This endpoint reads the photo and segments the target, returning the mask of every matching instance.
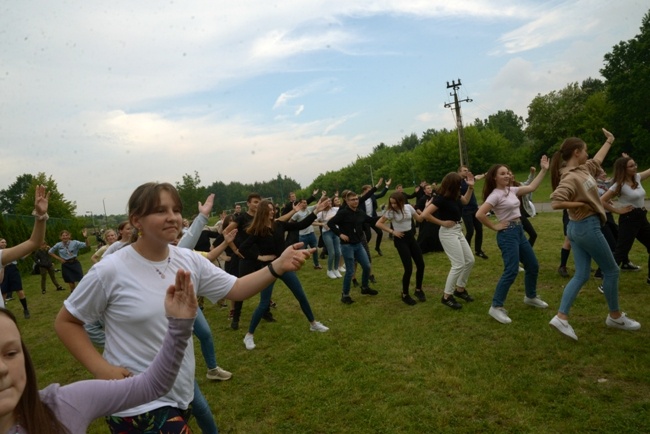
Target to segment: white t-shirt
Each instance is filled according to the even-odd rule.
[[[638,184],[638,187],[636,189],[632,189],[630,185],[626,183],[622,186],[619,196],[618,200],[619,206],[624,207],[630,205],[636,208],[643,208],[645,205],[645,191],[641,183],[641,179],[638,173],[635,176],[635,180]],[[614,193],[619,185],[615,183],[608,189]]]
[[[327,223],[331,218],[335,216],[339,209],[339,207],[332,207],[328,210],[319,212],[317,217],[317,221],[323,223]],[[323,232],[327,232],[331,229],[327,226],[323,226]]]
[[[119,250],[121,248],[127,244],[127,242],[120,241],[116,241],[107,248],[104,252],[101,258],[103,259],[104,258]]]
[[[178,269],[189,270],[196,293],[214,302],[227,296],[236,279],[191,250],[170,246],[170,261],[151,262],[139,255],[130,245],[103,259],[91,268],[64,304],[67,310],[76,318],[86,323],[92,323],[100,319],[104,319],[106,339],[103,356],[112,365],[125,367],[135,374],[143,373],[151,363],[161,346],[167,329],[167,321],[164,310],[164,300],[167,288],[175,282],[175,276]],[[131,416],[169,405],[183,409],[187,408],[193,398],[195,362],[193,344],[190,340],[177,378],[170,392],[157,400],[116,414],[120,416]]]
[[[292,216],[291,220],[299,222],[305,219],[317,207],[313,206],[309,206],[304,210],[298,211]],[[299,235],[307,235],[314,232],[314,227],[311,225],[306,228],[299,230]]]
[[[517,193],[519,187],[509,187],[511,188],[501,189],[495,188],[490,194],[485,201],[491,205],[496,216],[499,221],[511,221],[521,217],[520,208],[519,210],[520,202]]]
[[[393,226],[393,229],[400,232],[407,232],[411,230],[412,226],[412,220],[413,216],[417,214],[415,209],[409,204],[405,204],[402,212],[396,212],[391,209],[387,209],[382,216],[391,221]]]

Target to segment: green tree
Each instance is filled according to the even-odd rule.
[[[511,110],[500,110],[495,114],[489,115],[485,122],[485,126],[498,132],[509,141],[512,147],[517,148],[522,146],[525,142],[524,123],[523,117],[517,115]]]
[[[44,173],[40,172],[33,178],[30,186],[27,192],[16,207],[16,214],[28,215],[32,212],[34,208],[35,190],[37,185],[45,185],[50,195],[48,209],[48,213],[50,217],[66,219],[74,219],[76,211],[76,203],[65,199],[63,194],[59,192],[57,184],[50,175],[49,177]]]
[[[615,143],[625,151],[631,154],[639,162],[646,164],[650,163],[650,156],[647,151],[650,144],[650,78],[650,11],[643,17],[639,35],[627,41],[622,41],[613,47],[612,51],[604,56],[605,67],[599,72],[607,79],[607,98],[613,109],[610,113],[610,127],[617,139]]]
[[[183,207],[183,217],[190,217],[197,214],[197,205],[199,201],[204,202],[207,196],[205,187],[200,187],[201,180],[197,171],[195,171],[193,176],[188,174],[183,175],[182,179],[182,183],[176,183],[176,188],[180,196]]]
[[[16,208],[28,192],[34,178],[32,174],[24,174],[17,177],[16,181],[10,185],[7,189],[0,190],[0,212],[10,214],[16,214]]]

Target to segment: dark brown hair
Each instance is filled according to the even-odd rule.
[[[627,170],[628,162],[633,160],[629,157],[620,157],[615,161],[614,166],[614,170],[613,183],[616,183],[617,187],[615,191],[616,196],[620,195],[621,190],[623,186],[628,180],[627,174]],[[635,190],[638,186],[638,184],[635,177],[631,181],[632,183],[631,188]]]
[[[555,190],[559,184],[561,179],[560,170],[564,163],[571,158],[575,150],[583,149],[586,148],[586,144],[581,138],[572,137],[564,140],[559,150],[555,152],[551,160],[550,166],[551,178],[551,185],[553,190]]]
[[[250,225],[246,230],[247,233],[251,235],[264,236],[269,236],[272,232],[272,225],[269,215],[274,213],[273,203],[268,200],[263,200],[259,203],[257,211]]]
[[[443,178],[437,192],[438,195],[447,198],[445,199],[459,200],[462,177],[456,172],[450,172]]]
[[[485,176],[485,181],[483,189],[483,201],[485,201],[490,194],[496,187],[496,182],[495,178],[498,171],[501,167],[505,167],[506,169],[510,170],[508,166],[503,164],[493,164],[487,172]]]
[[[403,193],[401,192],[394,192],[389,196],[388,209],[393,211],[393,212],[402,214],[405,204],[405,197]],[[394,199],[396,204],[394,208],[391,204],[390,199]]]
[[[28,433],[51,434],[69,434],[69,432],[61,422],[56,417],[52,411],[40,398],[34,366],[30,355],[21,337],[21,344],[24,360],[24,365],[26,377],[26,381],[25,388],[14,410],[15,418]],[[18,326],[16,319],[12,312],[4,308],[0,307],[0,315],[4,314],[8,317]]]

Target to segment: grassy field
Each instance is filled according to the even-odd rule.
[[[410,307],[399,301],[401,265],[391,241],[385,238],[382,258],[373,253],[373,265],[380,294],[375,297],[362,296],[353,288],[352,295],[357,302],[350,306],[340,304],[341,281],[327,279],[324,271],[307,266],[299,273],[317,319],[332,329],[327,333],[311,333],[296,301],[280,282],[274,292],[276,323],[262,323],[255,333],[257,348],[248,352],[241,341],[257,298],[245,303],[241,330],[230,330],[226,309],[206,305],[205,313],[213,329],[220,366],[233,372],[233,379],[223,383],[208,382],[197,344],[197,376],[223,433],[398,433],[469,432],[553,433],[558,432],[647,432],[650,425],[650,286],[646,284],[647,253],[637,244],[630,254],[632,261],[643,266],[641,273],[621,273],[620,306],[643,325],[638,333],[608,329],[604,324],[608,309],[594,279],[583,288],[573,308],[571,322],[580,340],[572,342],[547,325],[557,309],[566,280],[556,273],[563,236],[560,213],[543,213],[532,220],[539,234],[535,247],[541,267],[538,293],[551,307],[541,311],[523,304],[523,272],[512,287],[506,305],[513,323],[505,326],[495,321],[487,313],[502,266],[493,231],[486,230],[484,245],[488,260],[478,258],[467,288],[476,300],[455,312],[439,303],[449,264],[444,253],[426,254],[425,290],[429,301]],[[51,382],[66,383],[90,377],[86,370],[68,354],[54,333],[52,323],[67,293],[50,290],[41,296],[37,276],[24,279],[33,319],[20,321],[24,338],[34,357],[42,387]],[[98,421],[89,432],[107,432],[103,421]],[[17,300],[8,305],[19,314]],[[83,264],[87,270],[90,254],[85,255]]]

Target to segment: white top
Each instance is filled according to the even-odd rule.
[[[291,220],[298,222],[303,220],[317,207],[313,206],[308,206],[305,210],[297,211],[291,218]],[[314,227],[311,225],[306,228],[299,230],[299,235],[307,235],[314,232]]]
[[[365,207],[366,215],[369,217],[373,217],[373,206],[372,197],[369,197],[371,198],[366,199],[364,203]]]
[[[120,241],[116,241],[107,248],[104,252],[101,258],[103,259],[104,258],[119,250],[121,248],[127,244],[127,242]]]
[[[505,189],[501,189],[495,188],[490,194],[485,201],[491,205],[496,216],[499,221],[511,221],[521,217],[521,213],[519,208],[520,204],[517,194],[519,187],[510,187]]]
[[[154,262],[148,261],[136,252],[132,246],[128,246],[103,259],[91,268],[64,304],[67,310],[76,318],[86,323],[92,323],[100,319],[104,319],[106,339],[103,356],[111,364],[124,367],[134,374],[143,373],[150,364],[161,347],[167,328],[167,319],[165,315],[163,301],[168,287],[175,282],[175,276],[178,269],[190,270],[197,296],[204,296],[214,302],[227,296],[236,279],[191,250],[170,246],[170,261]],[[166,405],[186,409],[193,398],[195,364],[193,342],[190,340],[177,378],[170,392],[157,400],[115,414],[120,417],[137,415]]]
[[[391,221],[394,229],[400,232],[407,232],[411,230],[412,226],[412,220],[413,216],[417,214],[415,209],[409,204],[405,204],[402,212],[396,212],[391,209],[387,209],[382,216]]]
[[[330,219],[336,215],[339,210],[339,207],[331,207],[329,210],[325,211],[321,211],[317,216],[317,220],[318,222],[327,223]],[[331,229],[327,226],[322,227],[323,232],[327,232]]]
[[[636,208],[643,208],[645,205],[645,191],[641,183],[640,173],[635,175],[635,180],[639,186],[635,189],[632,189],[630,185],[626,183],[622,186],[619,196],[618,200],[619,206],[623,207],[626,206],[631,205]],[[615,183],[608,189],[614,193],[619,185]]]

